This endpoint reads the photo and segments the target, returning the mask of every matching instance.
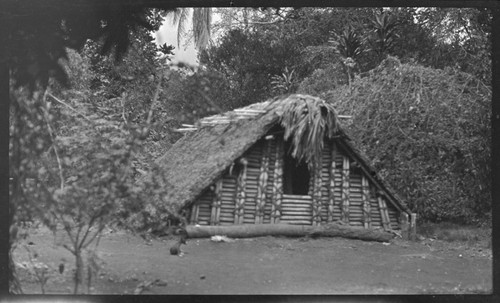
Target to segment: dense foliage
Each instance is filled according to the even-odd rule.
[[[102,106],[96,106],[89,90],[84,90],[82,86],[79,91],[73,92],[66,91],[62,100],[49,90],[42,94],[32,94],[20,88],[13,93],[10,151],[12,179],[11,186],[11,210],[14,215],[11,236],[15,238],[16,225],[22,222],[33,221],[41,222],[55,233],[66,233],[68,241],[62,245],[75,256],[75,284],[74,293],[78,293],[83,280],[84,264],[82,256],[85,250],[94,250],[104,226],[123,220],[115,214],[128,205],[128,201],[140,198],[141,189],[135,183],[137,162],[141,161],[140,152],[145,139],[141,125],[128,124],[110,117],[110,107],[103,110]],[[95,273],[89,272],[88,282]]]
[[[324,93],[323,97],[333,103],[339,113],[353,116],[349,129],[356,142],[364,151],[382,177],[388,181],[407,202],[410,208],[426,220],[437,221],[454,221],[458,223],[473,223],[482,222],[490,217],[491,204],[490,139],[491,89],[474,76],[451,69],[437,70],[416,65],[402,64],[395,58],[388,58],[376,69],[370,72],[367,77],[355,80],[350,88],[343,87]]]
[[[125,209],[131,208],[130,201],[146,200],[135,181],[144,169],[148,168],[153,159],[143,151],[157,148],[151,144],[157,133],[169,126],[152,120],[163,122],[167,119],[156,101],[169,69],[166,63],[173,48],[165,45],[158,48],[151,36],[151,30],[158,30],[165,12],[146,9],[140,5],[123,9],[121,16],[138,16],[124,23],[120,23],[121,29],[116,28],[115,20],[105,21],[120,12],[110,11],[106,14],[89,17],[86,29],[76,30],[72,22],[82,20],[60,21],[72,15],[72,10],[42,13],[38,19],[22,28],[11,26],[1,30],[21,31],[2,50],[7,52],[5,58],[11,72],[9,161],[10,189],[10,240],[11,250],[15,248],[17,239],[25,235],[18,233],[18,226],[30,221],[41,222],[55,233],[66,233],[68,241],[61,244],[75,256],[74,294],[80,292],[85,270],[89,284],[97,272],[85,269],[83,257],[85,251],[94,251],[104,227],[117,222],[128,223]],[[22,292],[15,278],[15,266],[11,257],[11,292]],[[118,57],[106,53],[114,45]],[[52,27],[41,27],[51,17]],[[17,20],[8,10],[7,21]],[[97,22],[100,31],[93,32],[93,22]],[[117,35],[102,39],[110,31]],[[50,35],[61,36],[55,43]],[[86,265],[94,264],[92,260],[87,260]],[[33,36],[37,26],[42,28]],[[51,81],[49,74],[59,81]]]
[[[300,85],[303,91],[311,91],[303,81],[309,82],[321,72],[328,70],[327,76],[333,79],[332,84],[339,85],[347,83],[356,75],[374,69],[388,55],[397,56],[404,63],[416,63],[435,68],[451,67],[472,74],[487,84],[491,79],[490,38],[492,14],[486,9],[392,8],[311,8],[289,9],[274,13],[270,10],[249,12],[245,9],[234,8],[223,14],[222,21],[217,24],[219,36],[215,44],[200,53],[200,62],[206,69],[223,75],[229,86],[229,93],[223,93],[231,96],[235,107],[263,100],[283,91],[274,87],[275,79],[293,71],[295,84],[290,92],[295,92]]]
[[[126,52],[132,40],[129,33],[141,29],[154,30],[154,21],[152,7],[161,8],[168,10],[173,9],[170,5],[156,1],[144,0],[136,1],[122,5],[112,2],[104,2],[97,0],[76,0],[71,2],[60,0],[32,1],[23,1],[5,0],[0,3],[1,19],[2,46],[0,50],[2,54],[0,62],[8,67],[12,78],[18,86],[29,85],[33,90],[38,85],[45,87],[51,77],[55,77],[60,83],[67,84],[68,79],[60,60],[67,59],[67,48],[81,50],[89,39],[100,42],[100,51],[105,54],[113,52],[119,58]]]

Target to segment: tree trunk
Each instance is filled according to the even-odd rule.
[[[300,237],[306,236],[317,237],[341,237],[357,239],[369,241],[387,242],[393,238],[393,234],[382,230],[368,229],[332,223],[326,225],[314,226],[279,224],[236,225],[226,226],[187,226],[188,238],[205,238],[217,235],[224,235],[231,238],[245,238],[265,236],[277,236]]]
[[[75,263],[74,284],[74,295],[78,294],[79,285],[82,283],[83,279],[83,269],[84,271],[83,264],[83,260],[81,254],[82,252],[76,248],[74,253],[75,257]]]

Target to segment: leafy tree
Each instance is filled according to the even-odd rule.
[[[314,39],[320,36],[316,33],[312,38],[313,26],[309,26],[306,30],[296,25],[299,19],[301,24],[305,24],[305,18],[299,15],[298,10],[287,10],[281,15],[276,14],[270,9],[258,11],[248,14],[243,9],[242,22],[234,20],[226,25],[230,29],[226,32],[223,31],[222,35],[216,44],[200,53],[200,63],[210,70],[221,74],[228,79],[231,92],[237,98],[232,106],[241,106],[270,97],[272,93],[271,77],[281,75],[285,69],[294,70],[295,77],[299,79],[310,72],[310,67],[304,64],[300,64],[303,50],[303,40]]]
[[[382,58],[373,48],[377,46],[375,30],[376,16],[390,15],[394,23],[391,32],[390,54],[397,56],[402,62],[415,63],[441,69],[448,67],[456,68],[475,75],[488,84],[491,80],[491,62],[489,56],[491,48],[490,35],[491,12],[487,9],[429,8],[385,8],[384,10],[356,11],[359,16],[365,16],[361,19],[353,18],[344,24],[361,34],[359,38],[363,43],[361,47],[361,53],[351,63],[355,63],[352,76],[358,75],[365,76],[366,72],[377,66]],[[329,43],[306,47],[304,53],[306,54],[304,62],[310,65],[315,69],[324,70],[330,68],[331,64],[343,64],[346,57],[339,56],[342,51],[339,47],[340,39],[344,25],[331,33]],[[324,83],[310,83],[312,77],[307,75],[307,84],[326,89],[331,77],[324,78]],[[468,35],[463,24],[462,16],[470,16],[468,31],[475,34]],[[380,16],[378,23],[384,21]],[[384,27],[380,23],[378,28]],[[380,45],[386,42],[380,41]],[[315,91],[305,88],[311,92]]]
[[[208,70],[213,70],[222,74],[228,79],[231,91],[239,91],[241,94],[238,100],[234,100],[236,106],[253,103],[257,100],[266,98],[269,94],[270,89],[269,80],[269,75],[279,73],[273,65],[265,62],[269,57],[265,56],[271,52],[271,46],[263,40],[255,37],[261,35],[258,33],[252,33],[246,34],[238,29],[230,32],[223,39],[218,47],[210,48],[204,51],[200,55],[200,63],[205,65]],[[247,60],[254,57],[255,61]]]
[[[354,65],[346,57],[343,61],[336,52],[336,46],[329,44],[330,33],[342,33],[346,24],[353,23],[354,32],[362,29],[369,16],[373,14],[373,9],[308,8],[279,10],[265,9],[259,11],[254,11],[250,14],[241,9],[232,9],[224,14],[219,26],[219,38],[217,44],[200,53],[200,63],[206,66],[207,70],[213,70],[225,76],[229,82],[232,95],[240,96],[235,102],[235,106],[240,106],[270,97],[273,93],[271,82],[273,77],[281,77],[285,69],[294,70],[294,77],[298,84],[316,69],[335,62],[346,63],[346,68],[353,69]],[[349,42],[359,44],[362,38],[356,37],[357,41]]]
[[[233,97],[230,93],[228,81],[219,73],[207,70],[200,69],[195,73],[179,74],[177,83],[172,83],[171,88],[165,102],[168,102],[172,108],[176,108],[175,112],[179,114],[182,121],[191,123],[200,118],[211,114],[220,113],[232,109],[233,103],[232,101]]]
[[[457,67],[461,70],[475,75],[486,82],[491,82],[491,31],[492,13],[490,9],[486,8],[426,8],[419,11],[417,15],[420,24],[431,33],[438,43],[437,52],[440,56],[434,60],[439,63],[449,66]]]
[[[97,242],[104,227],[117,219],[115,212],[124,199],[134,194],[134,171],[132,163],[136,152],[142,141],[140,136],[141,132],[123,124],[106,118],[99,109],[92,106],[85,91],[81,91],[79,95],[74,94],[69,103],[56,98],[48,89],[43,95],[38,93],[30,94],[25,90],[19,89],[13,92],[11,135],[10,140],[10,164],[12,175],[20,181],[11,183],[10,194],[14,199],[11,208],[13,215],[13,226],[26,219],[32,218],[40,221],[54,232],[65,232],[68,236],[70,242],[63,245],[75,256],[75,284],[74,293],[78,293],[83,279],[84,267],[82,253]]]
[[[130,42],[129,32],[139,28],[154,29],[147,18],[150,14],[148,7],[152,6],[152,1],[145,0],[137,1],[132,4],[122,5],[110,2],[78,0],[70,2],[58,0],[47,1],[2,1],[1,5],[2,15],[2,31],[4,39],[2,43],[3,61],[11,71],[11,75],[17,86],[28,85],[33,88],[39,83],[43,88],[47,86],[49,77],[54,77],[64,85],[68,80],[60,63],[61,59],[67,58],[66,48],[81,50],[89,38],[95,41],[102,40],[101,49],[104,54],[114,50],[118,57],[122,56],[127,49]],[[170,9],[168,5],[156,2],[156,7]]]
[[[152,77],[164,77],[156,69],[152,70],[126,69],[143,57],[124,57],[130,45],[137,46],[137,40],[147,40],[148,32],[155,29],[162,17],[150,8],[173,9],[168,3],[146,0],[124,3],[93,1],[71,1],[50,0],[46,1],[4,1],[0,4],[1,16],[1,65],[11,77],[9,168],[11,180],[9,185],[10,199],[10,270],[11,292],[21,292],[20,286],[15,278],[15,267],[11,256],[17,237],[17,225],[23,216],[36,216],[52,230],[61,225],[69,235],[74,237],[69,248],[75,256],[77,272],[81,273],[81,250],[88,246],[99,235],[103,225],[109,223],[127,185],[134,175],[133,162],[130,149],[136,145],[134,137],[143,140],[148,133],[129,122],[127,114],[140,112],[133,108],[136,104],[127,102],[126,94],[134,91],[124,85],[136,80],[135,89]],[[70,49],[94,54],[92,63],[83,58],[74,66],[64,64],[71,57],[76,58]],[[49,105],[56,100],[63,107],[74,109],[78,119],[65,119],[71,123],[64,125],[65,115]],[[87,136],[89,144],[81,147],[75,140],[61,140],[66,130],[72,135]],[[71,174],[72,165],[78,165],[83,175],[76,179]],[[106,111],[105,102],[119,104],[120,111]],[[112,58],[106,56],[112,51],[116,59],[127,64],[114,68]],[[78,151],[87,151],[88,159],[78,158]],[[51,90],[46,90],[54,77],[60,84],[53,84]],[[78,273],[75,282],[75,293],[81,281]],[[151,122],[151,110],[155,106],[151,106],[145,122]],[[87,129],[82,122],[94,124],[93,130]],[[69,78],[68,73],[81,78],[82,82]],[[73,84],[73,90],[67,90],[59,86]],[[93,95],[91,90],[101,90],[104,95]],[[70,104],[64,100],[76,100],[83,104]],[[151,68],[158,63],[148,56]],[[168,53],[170,48],[165,44],[162,50]],[[38,178],[40,174],[47,178],[43,182]],[[112,96],[116,98],[114,103],[109,101]],[[46,163],[45,167],[39,167],[39,163]],[[146,53],[156,51],[151,47]],[[44,205],[51,212],[44,212]],[[54,172],[46,172],[49,166]],[[44,204],[36,204],[41,198]],[[127,105],[131,111],[123,110]],[[90,187],[92,195],[87,195]]]

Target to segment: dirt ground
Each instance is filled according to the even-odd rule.
[[[490,293],[492,289],[492,263],[491,250],[478,244],[468,246],[464,243],[446,242],[428,239],[415,242],[396,240],[389,244],[339,238],[281,238],[269,237],[245,239],[236,239],[232,242],[214,242],[209,239],[191,239],[182,248],[185,254],[181,256],[171,256],[169,251],[174,239],[155,239],[147,241],[140,237],[120,231],[108,232],[101,240],[97,253],[101,259],[99,273],[90,290],[94,294],[305,294],[447,294]],[[41,293],[40,285],[31,270],[25,268],[30,264],[26,247],[38,254],[36,261],[48,265],[46,293],[65,294],[72,293],[72,274],[74,267],[74,258],[61,246],[56,245],[53,235],[46,229],[30,230],[30,236],[19,244],[14,255],[22,285],[25,293]],[[64,272],[60,275],[58,266],[65,262]],[[88,293],[86,285],[82,291]]]

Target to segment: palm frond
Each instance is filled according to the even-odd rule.
[[[193,30],[195,46],[197,49],[201,49],[208,45],[210,37],[210,29],[212,13],[211,8],[195,8],[193,11]]]
[[[180,46],[180,42],[183,37],[184,37],[186,33],[185,26],[187,21],[189,17],[190,9],[188,8],[177,8],[173,13],[172,23],[173,25],[177,25],[177,39],[178,47]]]
[[[325,138],[332,139],[338,132],[338,126],[337,115],[332,104],[326,102],[318,98],[307,96],[295,95],[289,97],[287,101],[283,106],[283,113],[280,119],[280,125],[285,129],[284,140],[292,140],[291,155],[298,160],[304,160],[310,165],[320,160]]]

